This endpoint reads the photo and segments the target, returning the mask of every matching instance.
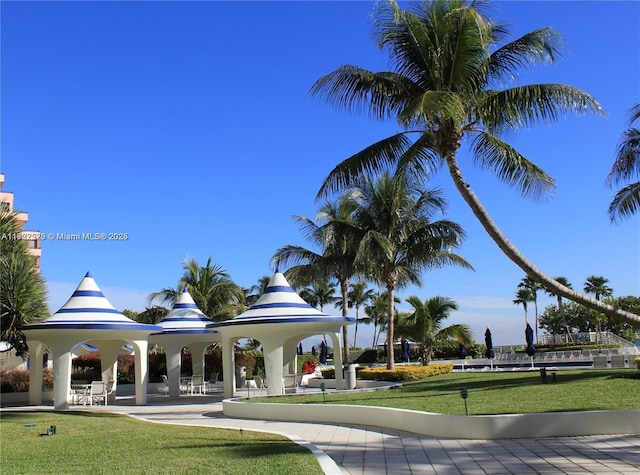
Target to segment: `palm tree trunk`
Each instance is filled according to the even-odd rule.
[[[387,316],[388,314],[387,331],[387,370],[393,370],[395,366],[394,353],[394,323],[395,315],[394,315],[395,289],[394,280],[391,276],[387,281],[388,303]]]
[[[455,153],[447,154],[445,158],[448,166],[449,172],[458,191],[486,231],[506,256],[517,265],[528,275],[554,293],[562,296],[589,308],[603,313],[613,318],[625,321],[636,328],[640,328],[640,316],[612,306],[575,291],[559,283],[544,273],[525,257],[507,238],[498,227],[473,191],[471,187],[466,181],[458,165]]]
[[[345,279],[344,281],[340,283],[341,287],[342,299],[343,304],[342,307],[342,317],[348,317],[348,296],[349,280]],[[343,347],[343,364],[348,364],[349,362],[350,350],[349,352],[348,329],[348,325],[342,325]]]

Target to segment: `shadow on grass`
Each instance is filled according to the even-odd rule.
[[[264,457],[271,457],[281,455],[304,455],[311,452],[304,447],[287,440],[269,440],[265,439],[261,441],[253,437],[245,443],[240,439],[216,439],[205,444],[177,445],[171,445],[163,446],[163,449],[196,449],[208,447],[214,449],[222,449],[236,456],[245,459],[258,459]]]

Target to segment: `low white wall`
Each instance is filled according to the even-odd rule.
[[[9,392],[7,393],[0,393],[0,405],[4,406],[7,405],[14,405],[18,404],[23,405],[29,405],[29,392]],[[48,403],[53,402],[53,391],[42,391],[42,399],[43,403]]]
[[[228,399],[223,401],[223,411],[226,416],[253,419],[310,422],[348,424],[374,426],[411,432],[434,437],[466,439],[536,438],[541,437],[595,435],[600,434],[640,434],[640,410],[566,412],[552,413],[476,416],[466,416],[429,413],[420,411],[375,407],[329,404],[289,404],[249,402],[239,399]]]

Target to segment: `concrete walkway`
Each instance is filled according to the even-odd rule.
[[[282,434],[311,449],[316,454],[326,474],[475,474],[636,474],[640,472],[640,434],[629,435],[500,440],[464,440],[438,439],[409,433],[370,427],[232,419],[224,416],[220,397],[207,395],[175,398],[150,395],[147,406],[135,406],[130,398],[118,398],[115,405],[90,407],[74,406],[73,409],[115,412],[158,423],[251,430]],[[1,410],[53,410],[51,406],[23,407],[4,408]]]

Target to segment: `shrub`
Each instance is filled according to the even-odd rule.
[[[29,390],[29,385],[30,373],[28,369],[16,368],[9,369],[4,369],[0,370],[0,392],[6,393],[13,392],[25,392]],[[44,368],[43,373],[42,384],[43,390],[49,390],[53,388],[53,375],[50,368]]]
[[[635,360],[636,365],[638,370],[640,370],[640,357],[636,357]]]
[[[302,368],[302,373],[305,374],[313,374],[315,371],[317,365],[317,361],[314,359],[308,359],[304,361]]]
[[[387,370],[386,367],[372,368],[365,368],[359,372],[359,377],[363,379],[369,379],[385,381],[406,381],[423,379],[435,375],[449,373],[453,371],[453,364],[432,364],[427,366],[409,365],[398,366],[393,370]]]

